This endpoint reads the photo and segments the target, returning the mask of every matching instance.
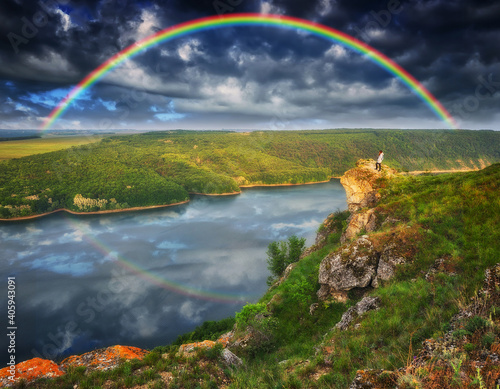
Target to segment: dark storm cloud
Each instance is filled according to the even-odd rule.
[[[475,121],[491,126],[495,121],[499,95],[500,69],[496,42],[500,41],[500,6],[494,1],[375,1],[319,0],[307,2],[299,0],[205,0],[201,1],[155,0],[144,2],[129,0],[48,0],[32,1],[8,0],[0,3],[0,62],[1,120],[5,127],[22,127],[30,123],[38,123],[54,108],[49,103],[62,91],[68,90],[108,58],[137,41],[163,28],[200,17],[231,12],[270,12],[312,20],[345,32],[365,42],[399,63],[429,89],[466,126],[474,126]],[[407,114],[409,122],[425,116],[436,126],[442,125],[412,93],[385,70],[374,65],[363,56],[319,38],[295,31],[272,28],[235,27],[193,34],[151,49],[118,67],[86,93],[85,97],[66,112],[59,125],[97,127],[104,121],[127,127],[171,125],[181,127],[211,121],[210,126],[217,128],[219,124],[249,127],[275,120],[287,121],[298,120],[349,126],[349,117],[357,119],[351,126],[370,126],[370,118],[389,118]]]

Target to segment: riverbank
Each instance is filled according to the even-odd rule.
[[[139,207],[135,207],[122,209],[110,210],[99,211],[87,212],[79,212],[73,211],[63,208],[49,212],[33,215],[13,218],[5,219],[0,219],[0,222],[7,221],[5,222],[14,221],[18,221],[34,219],[40,218],[46,216],[60,212],[66,212],[75,215],[89,215],[106,214],[117,213],[138,211],[169,207],[188,203],[190,200],[169,204]]]
[[[18,221],[29,220],[39,218],[62,211],[77,215],[88,215],[105,214],[125,212],[141,211],[146,210],[180,205],[188,203],[190,200],[170,204],[139,207],[135,207],[122,209],[88,212],[78,212],[69,210],[64,208],[49,212],[40,214],[6,219],[0,217],[0,222]],[[297,186],[318,184],[330,182],[333,179],[340,179],[340,177],[332,176],[327,180],[314,182],[298,183],[294,184],[290,183],[280,184],[260,184],[242,185],[238,187],[243,189],[254,188],[277,187]],[[462,172],[479,171],[480,169],[474,169],[466,168],[464,169],[436,170],[415,171],[411,171],[403,174],[415,175],[426,174],[432,174],[455,173]],[[213,196],[232,196],[241,194],[241,190],[238,192],[233,192],[213,194],[191,192],[190,195]]]
[[[33,215],[6,219],[4,218],[0,218],[0,222],[20,221],[40,218],[49,215],[60,212],[65,212],[76,215],[94,215],[115,213],[139,211],[161,208],[185,204],[191,200],[186,200],[186,201],[169,204],[140,207],[136,207],[112,210],[85,212],[78,212],[69,210],[64,208],[49,212]],[[337,179],[341,177],[331,177],[330,179],[323,181],[292,184],[266,184],[244,185],[240,186],[240,188],[278,187],[309,185],[327,183],[331,181],[331,179]],[[241,190],[238,192],[231,192],[214,194],[190,192],[189,195],[212,196],[216,197],[221,196],[232,196],[241,194]]]
[[[340,177],[332,176],[328,179],[329,180],[310,182],[302,183],[291,184],[293,183],[275,184],[261,184],[241,185],[238,187],[243,188],[251,188],[270,187],[279,187],[294,186],[311,185],[316,184],[327,183],[331,181],[333,179],[340,179]]]

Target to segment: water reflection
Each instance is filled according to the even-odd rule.
[[[0,224],[0,237],[2,241],[0,271],[4,279],[9,275],[15,275],[18,331],[16,356],[19,361],[36,356],[56,358],[114,344],[124,344],[147,348],[171,342],[178,335],[192,329],[205,320],[217,320],[234,314],[247,302],[254,302],[265,292],[268,273],[265,252],[269,243],[274,240],[284,239],[293,234],[307,238],[307,243],[312,244],[318,226],[331,211],[346,208],[345,194],[338,181],[317,185],[245,190],[241,195],[226,197],[195,196],[189,204],[175,207],[135,213],[78,216],[57,214],[37,220]]]

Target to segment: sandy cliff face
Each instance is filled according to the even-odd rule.
[[[355,168],[348,170],[341,178],[341,182],[346,192],[348,207],[351,214],[348,220],[348,226],[341,239],[342,244],[352,239],[363,230],[370,232],[374,231],[377,227],[377,221],[374,207],[381,196],[378,192],[382,178],[391,178],[397,174],[395,170],[385,165],[382,165],[382,172],[375,170],[375,161],[371,159],[358,161]]]
[[[379,188],[379,178],[389,178],[395,175],[396,171],[386,165],[382,165],[382,172],[375,170],[375,161],[371,159],[366,160],[360,160],[356,163],[356,167],[345,172],[340,181],[346,192],[349,212],[353,213],[364,207],[373,207],[380,197],[377,191]]]

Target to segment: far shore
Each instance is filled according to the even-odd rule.
[[[78,212],[69,210],[64,208],[58,209],[53,211],[40,214],[33,215],[13,218],[5,219],[0,219],[0,221],[17,221],[34,219],[43,217],[52,214],[60,212],[65,212],[76,215],[86,215],[109,214],[114,213],[129,212],[146,210],[159,208],[163,208],[173,206],[185,204],[191,200],[185,200],[185,201],[174,203],[169,204],[148,206],[140,207],[134,207],[121,209],[111,210],[98,211],[88,212]]]
[[[188,203],[191,200],[185,200],[185,201],[169,204],[127,208],[123,209],[110,210],[87,212],[79,212],[73,211],[63,208],[53,211],[40,214],[6,219],[0,217],[0,222],[20,221],[40,218],[52,214],[60,212],[65,212],[76,215],[94,215],[127,212],[139,211],[152,209],[169,207]],[[328,180],[322,181],[301,183],[291,184],[293,183],[275,184],[262,184],[242,185],[238,187],[242,188],[276,187],[310,185],[330,182],[333,179],[339,179],[342,177],[332,176]],[[463,168],[465,169],[437,170],[411,171],[403,174],[415,175],[429,173],[447,173],[460,172],[477,171],[481,169]],[[216,194],[198,193],[191,192],[190,195],[215,196],[231,196],[241,194],[241,191],[237,192],[232,192]]]

